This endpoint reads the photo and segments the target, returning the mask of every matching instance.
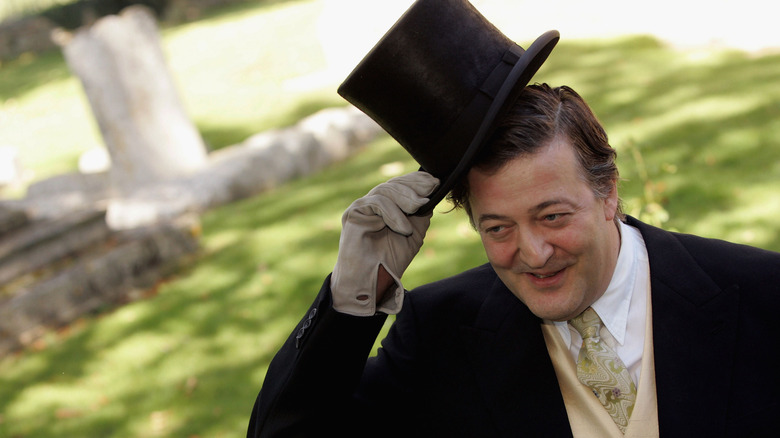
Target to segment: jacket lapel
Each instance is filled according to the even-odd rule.
[[[736,337],[738,298],[736,288],[723,290],[705,273],[700,269],[678,238],[674,235],[630,219],[629,224],[639,228],[646,242],[650,264],[656,378],[660,432],[662,436],[703,436],[714,437],[723,435],[728,404],[729,383],[725,377],[731,375]]]
[[[485,403],[493,416],[493,420],[503,436],[544,436],[548,437],[571,436],[571,431],[555,373],[546,348],[538,319],[496,278],[491,293],[484,303],[474,326],[461,326],[460,333],[468,356],[475,370]]]

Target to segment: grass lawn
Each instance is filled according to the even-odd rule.
[[[203,250],[188,268],[158,287],[151,297],[100,315],[86,317],[67,329],[51,333],[32,350],[0,361],[0,436],[5,437],[235,437],[244,435],[250,410],[270,359],[301,316],[335,261],[342,211],[353,200],[393,174],[415,170],[416,166],[391,139],[383,137],[349,160],[261,196],[214,210],[203,216]],[[780,56],[752,57],[740,52],[682,53],[670,50],[651,38],[640,37],[603,41],[563,41],[537,77],[538,81],[571,85],[589,101],[612,137],[623,178],[621,190],[628,212],[670,228],[780,250],[780,190]],[[212,145],[223,146],[266,127],[288,124],[317,107],[339,103],[338,97],[315,93],[285,93],[280,87],[286,77],[311,73],[320,68],[316,55],[297,61],[280,54],[295,74],[274,71],[275,62],[241,56],[239,45],[251,27],[284,27],[284,18],[305,20],[315,18],[319,2],[301,1],[254,8],[236,8],[201,21],[163,31],[172,64],[182,79],[189,111]],[[86,109],[81,112],[83,127],[71,126],[67,135],[59,134],[49,111],[72,112],[80,99],[77,86],[56,54],[5,64],[0,72],[3,117],[31,118],[28,132],[15,134],[0,123],[0,139],[13,134],[15,142],[42,142],[29,138],[40,133],[46,144],[57,143],[57,148],[24,152],[52,171],[76,156],[71,152],[94,138]],[[409,288],[485,262],[480,242],[459,212],[443,214],[443,205],[434,217],[426,243],[403,279]],[[189,40],[211,39],[220,49],[208,54],[178,53],[192,49]]]

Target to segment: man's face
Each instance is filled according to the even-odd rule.
[[[613,221],[617,207],[617,191],[614,183],[608,199],[598,199],[586,181],[569,140],[557,138],[534,154],[514,159],[491,175],[472,168],[468,175],[472,216],[491,264],[504,284],[539,317],[559,321],[570,320],[598,299],[609,285],[617,260],[620,239],[617,227]]]

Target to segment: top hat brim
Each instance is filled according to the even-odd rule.
[[[445,198],[456,182],[468,172],[478,151],[484,146],[499,119],[514,102],[522,90],[527,86],[531,79],[547,58],[560,38],[559,31],[552,30],[544,33],[534,41],[522,55],[506,77],[491,103],[470,143],[455,169],[446,177],[429,197],[429,201],[414,213],[414,215],[425,215],[429,213]]]

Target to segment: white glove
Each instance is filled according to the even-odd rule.
[[[334,308],[340,312],[358,316],[372,316],[378,311],[390,314],[399,313],[402,304],[404,291],[400,278],[422,245],[425,234],[429,226],[432,213],[422,216],[409,216],[429,201],[427,197],[439,184],[438,179],[425,172],[419,171],[392,179],[375,187],[365,196],[357,200],[347,209],[342,217],[342,229],[337,260],[331,279],[331,288]],[[377,277],[380,264],[395,280],[395,287],[381,302],[377,303]]]

